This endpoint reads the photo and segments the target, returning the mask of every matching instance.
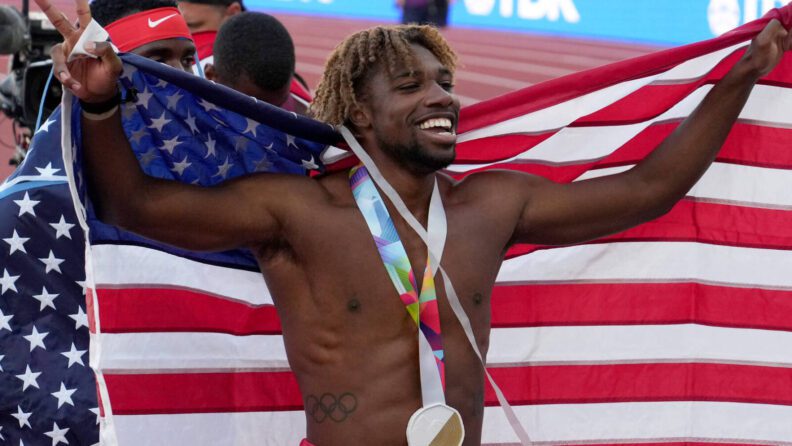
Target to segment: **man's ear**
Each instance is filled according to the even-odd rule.
[[[359,104],[354,105],[350,112],[348,120],[357,130],[362,130],[367,128],[372,125],[370,115],[367,109]]]
[[[225,16],[227,17],[231,17],[238,14],[242,12],[242,7],[240,3],[238,2],[234,2],[228,6],[225,11]]]
[[[217,73],[213,64],[209,63],[204,68],[204,73],[207,80],[213,81],[217,82]]]

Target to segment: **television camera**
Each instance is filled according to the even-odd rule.
[[[14,140],[14,153],[9,163],[17,166],[24,158],[36,127],[39,116],[47,117],[59,105],[62,92],[60,82],[47,82],[51,79],[52,63],[49,53],[52,47],[63,39],[42,12],[29,12],[29,0],[23,0],[21,12],[12,6],[0,5],[0,55],[9,55],[8,75],[0,83],[0,111],[12,121]]]

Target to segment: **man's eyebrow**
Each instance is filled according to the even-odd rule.
[[[395,80],[403,78],[413,77],[417,77],[421,75],[422,73],[421,71],[409,70],[405,70],[407,71],[397,72],[393,77],[394,81]]]
[[[161,57],[165,58],[171,55],[172,51],[168,48],[153,48],[144,52],[145,56],[149,58],[154,57]]]

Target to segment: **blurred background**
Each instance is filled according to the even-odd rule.
[[[454,0],[448,6],[448,24],[442,31],[460,55],[462,66],[457,75],[457,91],[463,105],[469,105],[546,80],[669,47],[711,38],[759,17],[769,9],[786,4],[786,0]],[[60,92],[57,82],[46,86],[51,66],[47,57],[49,48],[60,39],[32,1],[0,0],[0,5],[13,6],[20,15],[0,14],[0,114],[0,181],[8,176],[23,156],[43,100],[43,117],[58,104]],[[248,10],[271,13],[285,24],[294,39],[297,59],[296,71],[303,76],[311,88],[315,88],[329,53],[347,34],[378,24],[399,22],[403,16],[399,2],[412,0],[244,0]],[[55,4],[69,14],[73,14],[73,0],[54,0]],[[26,21],[27,33],[18,35],[9,32],[18,20]]]

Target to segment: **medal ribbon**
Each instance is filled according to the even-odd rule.
[[[350,170],[350,186],[357,204],[364,217],[375,242],[384,265],[409,315],[424,336],[430,347],[434,357],[442,389],[445,389],[445,373],[444,354],[436,290],[434,276],[437,270],[431,260],[431,255],[427,252],[427,260],[419,295],[415,275],[403,244],[396,230],[392,219],[379,192],[370,177],[367,169],[362,165]],[[436,192],[433,196],[433,204],[440,195]],[[422,378],[422,387],[427,386]]]
[[[433,260],[434,267],[438,269],[443,278],[443,282],[450,307],[460,323],[463,329],[471,347],[476,354],[484,368],[486,376],[492,387],[508,421],[514,432],[523,446],[531,445],[532,443],[526,431],[521,424],[516,414],[492,376],[486,368],[485,359],[480,350],[476,341],[470,321],[463,308],[451,279],[440,263],[442,250],[437,247],[432,233],[419,222],[415,218],[406,206],[396,190],[389,184],[377,167],[373,160],[355,138],[348,128],[342,125],[337,128],[350,148],[371,173],[372,179],[390,200],[398,212],[425,243],[428,248],[429,257]],[[430,205],[429,214],[430,223],[436,213],[445,224],[445,212],[442,205],[436,207]],[[432,200],[437,193],[437,183],[435,183],[435,193]]]

